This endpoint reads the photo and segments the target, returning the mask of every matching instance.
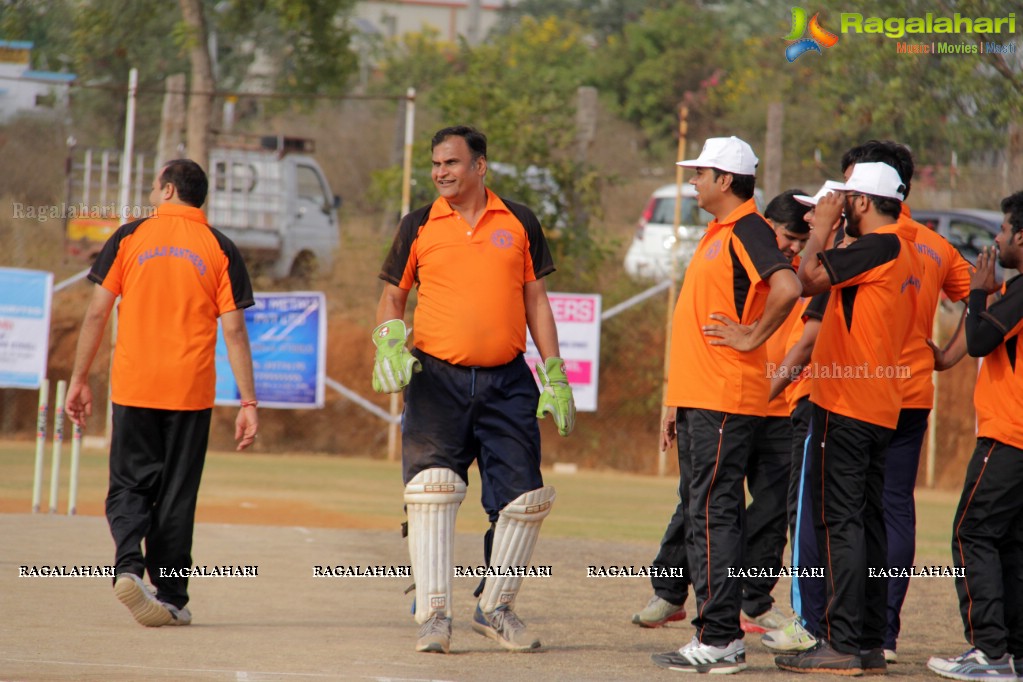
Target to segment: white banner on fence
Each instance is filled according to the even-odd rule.
[[[53,274],[48,272],[10,268],[0,268],[0,387],[39,388],[42,379],[46,378],[53,283]]]
[[[548,295],[557,325],[560,349],[569,383],[572,387],[577,411],[597,411],[601,321],[601,295],[548,292]],[[535,364],[542,361],[531,337],[527,335],[527,347],[525,358],[535,375]]]

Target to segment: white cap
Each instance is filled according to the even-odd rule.
[[[821,198],[833,191],[840,190],[844,184],[836,181],[828,180],[821,187],[814,196],[800,195],[793,195],[793,198],[798,202],[807,206],[815,207]]]
[[[852,173],[844,185],[834,188],[839,191],[854,192],[875,196],[896,199],[902,202],[905,197],[906,187],[895,168],[883,162],[855,163]]]
[[[704,167],[741,175],[755,175],[758,161],[750,145],[735,136],[728,137],[708,138],[705,143],[698,159],[680,161],[677,165],[695,168]]]

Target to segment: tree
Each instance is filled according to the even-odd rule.
[[[654,152],[672,151],[676,148],[678,106],[685,99],[702,101],[709,90],[717,86],[722,76],[721,32],[716,23],[716,15],[700,7],[696,0],[685,0],[667,8],[647,11],[634,23],[627,24],[620,33],[610,35],[600,50],[600,58],[596,60],[593,79],[602,92],[609,93],[618,115],[642,128]],[[715,113],[706,107],[692,106],[691,110],[690,131],[694,138],[709,128]]]
[[[277,91],[300,94],[341,94],[347,91],[350,79],[357,71],[358,57],[351,47],[353,31],[347,19],[356,0],[231,0],[218,6],[217,29],[231,38],[224,42],[224,62],[228,72],[222,75],[235,86],[244,80],[247,68],[256,57],[257,50],[271,56],[277,69],[273,87]]]
[[[382,56],[379,68],[379,79],[373,86],[373,91],[378,94],[390,94],[404,92],[407,87],[414,87],[420,92],[427,92],[448,77],[460,58],[459,44],[441,39],[439,30],[427,26],[423,31],[406,34],[399,39],[391,39],[381,47]]]
[[[187,119],[187,156],[204,168],[209,167],[209,142],[210,138],[213,98],[216,85],[214,78],[208,44],[207,30],[201,0],[179,0],[186,33],[186,43],[191,65],[191,79]]]
[[[515,29],[525,16],[538,20],[554,17],[577,24],[602,43],[608,36],[621,33],[626,25],[637,21],[645,11],[666,9],[674,5],[673,0],[521,0],[504,11],[498,23],[497,32],[506,33]]]
[[[65,51],[70,39],[70,24],[66,19],[72,12],[72,3],[68,0],[48,0],[44,3],[37,0],[0,0],[0,37],[7,40],[21,40],[33,42],[33,69],[59,71],[70,66],[71,58]]]
[[[410,73],[424,108],[434,112],[443,125],[470,124],[485,132],[489,142],[489,161],[506,167],[488,174],[488,183],[499,193],[530,205],[548,230],[555,256],[588,258],[596,252],[596,245],[588,232],[590,216],[599,213],[599,184],[596,169],[578,158],[576,139],[576,99],[578,86],[585,84],[593,54],[580,25],[553,17],[540,20],[527,16],[516,29],[474,47],[462,42],[457,48],[427,35],[412,36],[394,48],[384,64],[382,80],[396,91]],[[429,158],[428,137],[416,145],[417,159]],[[377,180],[394,182],[397,173],[380,174]],[[430,187],[425,178],[418,184]],[[587,273],[593,268],[579,268]]]

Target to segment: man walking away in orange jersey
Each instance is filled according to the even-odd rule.
[[[189,625],[192,616],[188,608],[187,578],[177,574],[192,565],[191,549],[197,496],[206,453],[215,391],[215,350],[219,317],[241,402],[234,432],[240,451],[255,440],[258,424],[251,357],[243,309],[254,304],[252,288],[244,262],[233,242],[208,225],[202,208],[209,186],[205,172],[193,161],[182,159],[168,162],[154,178],[150,200],[157,209],[155,216],[123,225],[107,241],[87,277],[97,285],[81,329],[66,404],[71,421],[83,426],[93,407],[88,375],[112,307],[119,295],[118,330],[111,374],[112,438],[110,448],[110,481],[105,510],[116,547],[114,593],[141,625]],[[141,579],[147,571],[156,592],[152,595]]]

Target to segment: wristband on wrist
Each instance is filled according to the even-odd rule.
[[[239,405],[243,408],[248,407],[252,407],[254,408],[258,406],[258,400],[241,400]]]

